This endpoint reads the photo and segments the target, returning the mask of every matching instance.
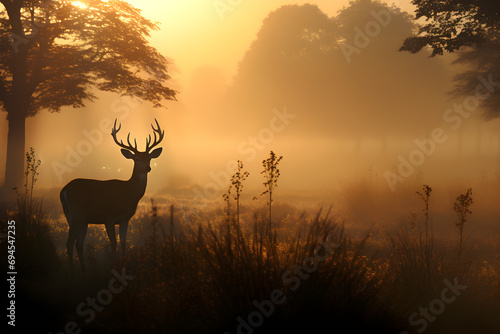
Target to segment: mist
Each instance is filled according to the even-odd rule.
[[[499,333],[500,288],[500,118],[498,22],[500,7],[495,1],[439,1],[388,0],[240,1],[218,0],[167,1],[78,1],[0,2],[0,245],[5,245],[4,270],[9,277],[7,319],[14,330],[43,332],[143,333],[307,333],[319,330],[338,333]]]
[[[487,121],[474,105],[459,114],[456,105],[464,107],[464,99],[449,95],[455,84],[454,77],[467,68],[453,63],[457,56],[453,54],[430,58],[429,50],[414,54],[398,51],[404,40],[415,31],[410,4],[400,3],[404,9],[361,1],[354,5],[318,1],[312,4],[255,5],[251,11],[248,3],[222,14],[212,8],[202,7],[197,14],[197,24],[205,30],[171,32],[168,28],[180,23],[170,14],[165,19],[165,32],[153,34],[152,41],[169,55],[170,86],[179,92],[178,100],[166,102],[164,108],[153,108],[150,103],[109,93],[97,93],[98,99],[82,108],[66,108],[60,113],[43,112],[27,120],[27,147],[34,147],[42,163],[37,185],[39,190],[59,189],[73,178],[128,179],[132,172],[132,162],[124,158],[110,136],[110,129],[115,119],[123,126],[119,136],[123,141],[129,132],[142,150],[155,118],[165,131],[162,156],[154,162],[147,190],[149,194],[182,192],[196,197],[219,198],[227,186],[237,160],[242,161],[249,172],[248,186],[257,196],[262,185],[262,163],[271,150],[282,156],[280,191],[287,195],[329,193],[334,197],[351,184],[367,178],[376,179],[381,189],[394,194],[399,188],[418,187],[425,183],[447,187],[451,185],[469,186],[473,184],[498,182],[500,143],[497,120]],[[2,123],[1,159],[5,161],[7,123],[4,117]],[[144,14],[157,15],[144,4]],[[243,21],[243,15],[237,11],[250,10]],[[177,36],[187,32],[186,42]],[[184,54],[174,51],[177,44]],[[199,57],[205,49],[207,57]],[[234,35],[228,32],[234,26]]]

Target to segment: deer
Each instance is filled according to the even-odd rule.
[[[69,182],[60,192],[60,198],[65,216],[69,226],[69,231],[66,246],[67,255],[71,272],[73,271],[73,250],[76,243],[76,249],[82,272],[86,271],[85,263],[83,255],[83,248],[87,230],[89,224],[104,224],[111,246],[112,253],[115,257],[117,244],[114,226],[119,225],[119,232],[122,257],[125,253],[126,245],[126,238],[129,221],[135,214],[138,203],[145,193],[148,174],[151,170],[150,161],[160,156],[163,148],[157,148],[152,151],[164,138],[164,134],[155,118],[156,128],[151,124],[154,135],[153,142],[150,134],[146,140],[146,151],[138,151],[137,142],[135,138],[133,146],[130,141],[130,132],[127,136],[127,145],[122,140],[118,141],[117,134],[121,128],[121,123],[117,129],[115,120],[111,134],[115,142],[121,149],[121,153],[125,158],[133,160],[134,164],[132,175],[128,181],[114,179],[112,180],[76,179]]]

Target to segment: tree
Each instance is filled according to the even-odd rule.
[[[94,101],[96,90],[117,93],[151,102],[154,107],[161,107],[164,100],[174,100],[177,92],[163,85],[169,78],[167,68],[168,62],[147,40],[151,31],[158,30],[157,25],[141,16],[140,10],[121,0],[105,0],[59,1],[34,0],[22,1],[0,0],[3,6],[0,10],[0,108],[6,110],[9,127],[7,142],[7,160],[4,187],[8,189],[22,185],[25,148],[25,120],[43,110],[58,112],[65,106],[77,108],[85,106],[85,101]]]
[[[414,56],[398,51],[403,41],[416,28],[411,15],[379,1],[357,0],[351,2],[334,16],[330,17],[313,4],[283,6],[270,13],[263,22],[260,30],[239,64],[238,70],[225,97],[224,105],[207,114],[213,117],[214,113],[225,113],[224,117],[236,125],[231,127],[225,122],[220,124],[224,131],[240,131],[237,122],[255,126],[257,130],[272,117],[271,110],[288,106],[291,113],[300,115],[300,121],[285,131],[297,131],[296,135],[311,135],[327,138],[383,138],[387,143],[387,133],[396,136],[427,136],[428,124],[441,122],[441,116],[434,111],[446,108],[443,97],[449,86],[448,70],[444,59],[430,59],[424,54]]]
[[[432,51],[431,56],[442,55],[446,52],[451,53],[459,51],[456,62],[468,65],[470,69],[456,77],[456,86],[452,93],[457,97],[471,95],[478,84],[478,78],[483,78],[492,82],[494,87],[499,85],[494,78],[500,78],[500,66],[499,62],[500,50],[500,3],[496,0],[444,0],[440,1],[420,0],[413,0],[412,3],[417,6],[415,20],[425,18],[425,24],[421,25],[417,35],[406,38],[400,50],[417,53],[428,46]],[[487,99],[481,101],[480,106],[486,118],[495,118],[500,116],[498,108],[500,104],[500,93],[498,89]]]

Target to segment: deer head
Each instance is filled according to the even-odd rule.
[[[151,150],[159,144],[163,139],[164,135],[164,131],[162,131],[156,119],[155,118],[156,128],[152,125],[151,126],[154,132],[153,143],[151,144],[152,137],[149,134],[146,140],[146,148],[144,152],[139,151],[137,148],[137,142],[134,138],[134,145],[131,144],[130,139],[130,132],[127,136],[127,144],[124,144],[122,140],[118,141],[116,136],[121,127],[121,123],[117,129],[116,124],[117,120],[115,119],[114,125],[111,134],[116,144],[120,147],[122,147],[121,151],[123,156],[128,159],[132,159],[134,162],[134,173],[145,174],[149,173],[151,170],[150,163],[151,159],[159,157],[162,151],[162,148],[157,148],[151,152]]]

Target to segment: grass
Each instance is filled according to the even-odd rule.
[[[55,245],[54,246],[53,237],[51,233],[50,222],[43,210],[41,201],[31,199],[27,200],[23,197],[18,197],[17,210],[10,214],[10,219],[15,221],[15,225],[16,268],[20,273],[22,278],[31,279],[47,278],[53,276],[61,266]]]
[[[237,224],[222,219],[186,228],[183,237],[175,237],[171,230],[160,229],[160,234],[155,228],[145,248],[135,250],[126,260],[126,266],[142,276],[138,279],[145,284],[134,285],[133,300],[129,303],[131,320],[127,327],[133,332],[143,331],[161,332],[167,329],[173,333],[184,333],[188,327],[193,332],[236,332],[238,317],[245,317],[255,309],[254,301],[268,300],[274,289],[282,289],[287,303],[276,309],[276,316],[260,327],[257,332],[265,332],[274,326],[279,319],[299,319],[305,315],[323,320],[336,318],[335,326],[349,326],[357,319],[373,330],[368,324],[380,326],[380,315],[385,317],[385,333],[396,332],[390,329],[396,321],[386,315],[377,297],[381,282],[376,272],[376,265],[362,253],[366,240],[353,241],[346,235],[339,221],[328,214],[319,213],[310,219],[304,219],[294,235],[281,232],[279,228],[272,226],[265,216],[256,216],[252,222],[239,228]],[[304,259],[311,257],[321,242],[338,245],[336,251],[324,261],[318,263],[318,268],[298,284],[284,284],[283,274],[295,266],[301,266]],[[308,319],[293,326],[306,326]],[[179,221],[176,230],[183,229]],[[280,325],[291,326],[291,323],[284,322]]]
[[[333,210],[312,211],[277,201],[273,204],[273,221],[268,220],[268,207],[248,200],[241,203],[239,224],[228,218],[224,201],[216,201],[200,207],[190,207],[190,199],[145,198],[130,224],[127,255],[112,259],[104,228],[94,225],[89,226],[85,250],[89,268],[88,276],[70,276],[65,265],[64,243],[67,236],[67,225],[63,217],[49,221],[38,202],[27,205],[20,202],[18,212],[11,213],[19,230],[19,264],[23,266],[22,301],[31,306],[21,312],[38,315],[40,331],[62,332],[67,321],[75,321],[82,330],[95,333],[165,333],[238,333],[239,317],[248,322],[248,316],[257,310],[255,304],[269,300],[274,290],[282,290],[284,301],[281,305],[275,305],[271,316],[265,317],[254,333],[301,333],[325,330],[334,333],[416,333],[417,328],[407,321],[410,315],[440,296],[444,279],[452,281],[457,277],[458,233],[445,237],[434,234],[436,203],[435,197],[428,197],[424,206],[433,210],[411,216],[410,221],[402,221],[397,230],[387,231],[375,227],[368,231],[347,225]],[[425,333],[471,333],[481,324],[481,333],[497,333],[499,324],[494,320],[500,307],[500,244],[492,238],[484,242],[489,250],[476,249],[474,240],[465,238],[461,250],[460,283],[468,286],[463,294],[429,325]],[[94,296],[110,282],[112,268],[123,269],[136,277],[89,325],[76,312],[76,307],[90,296]],[[314,256],[315,250],[323,241],[334,251],[316,266],[309,262],[303,267],[304,260]],[[384,200],[373,189],[371,195],[378,203]],[[327,256],[326,252],[320,248],[319,256]]]

